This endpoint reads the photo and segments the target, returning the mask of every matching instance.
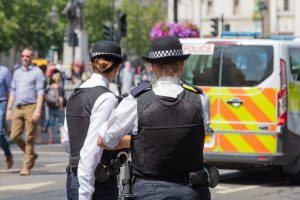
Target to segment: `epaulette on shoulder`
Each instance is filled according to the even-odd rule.
[[[149,82],[145,82],[137,86],[132,89],[131,88],[131,92],[132,96],[136,98],[137,97],[141,94],[148,90],[150,90],[152,87],[150,83]]]
[[[204,91],[200,88],[191,84],[184,82],[182,82],[181,86],[185,89],[198,94],[202,94],[203,92]]]

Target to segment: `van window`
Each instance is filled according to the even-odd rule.
[[[300,49],[298,48],[291,48],[290,50],[289,48],[290,62],[290,69],[294,80],[300,81]]]
[[[213,55],[191,55],[189,59],[186,62],[185,69],[182,76],[182,79],[195,85],[208,86],[226,86],[241,87],[257,85],[267,78],[273,71],[273,47],[271,46],[228,45],[226,46],[216,46]],[[221,82],[220,79],[220,69],[221,71]]]

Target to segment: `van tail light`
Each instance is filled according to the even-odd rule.
[[[280,89],[278,93],[278,120],[277,124],[279,125],[283,125],[286,123],[287,119],[287,79],[286,68],[286,64],[284,60],[282,59],[280,59]]]

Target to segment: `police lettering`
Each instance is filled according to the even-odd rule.
[[[213,55],[214,49],[214,44],[200,44],[196,45],[190,44],[187,44],[183,45],[183,52],[186,53],[194,54],[199,55]]]

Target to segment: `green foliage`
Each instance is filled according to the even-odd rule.
[[[17,25],[16,21],[13,17],[13,6],[14,0],[9,1],[7,0],[0,0],[0,52],[6,52],[10,50],[14,43],[14,40],[12,36],[12,34],[16,31],[17,27]]]
[[[21,51],[24,47],[29,46],[37,50],[40,57],[44,57],[52,44],[52,40],[53,32],[49,16],[52,6],[57,7],[58,20],[55,29],[55,43],[58,47],[58,51],[61,56],[65,30],[69,25],[68,16],[61,13],[69,0],[0,0],[0,52],[7,52],[14,47]],[[117,31],[117,12],[119,10],[127,14],[127,35],[121,42],[125,53],[131,56],[147,54],[149,48],[150,38],[149,34],[152,27],[155,23],[164,20],[164,14],[162,8],[162,4],[160,0],[153,0],[152,4],[146,6],[141,4],[139,0],[121,0],[119,6],[113,9],[113,0],[84,0],[84,28],[88,35],[90,45],[94,42],[103,38],[103,24],[111,22],[113,17],[115,34]]]
[[[107,22],[111,21],[112,7],[113,5],[111,0],[100,0],[102,1],[96,0],[85,0],[84,5],[84,30],[87,32],[89,40],[89,44],[91,44],[96,41],[104,39],[103,32],[103,24]]]
[[[0,0],[0,47],[0,51],[7,51],[13,47],[16,47],[20,51],[23,47],[29,46],[35,49],[39,52],[40,56],[45,56],[51,45],[52,41],[53,32],[51,26],[49,14],[53,5],[57,7],[58,20],[55,31],[55,42],[59,48],[59,52],[61,52],[63,39],[64,29],[66,26],[66,20],[62,20],[61,12],[65,6],[68,0],[51,0],[53,1],[45,0]]]
[[[122,39],[122,46],[124,47],[125,51],[129,56],[138,55],[145,55],[149,51],[150,39],[150,31],[154,24],[160,21],[164,21],[164,14],[162,8],[162,4],[160,0],[153,0],[152,4],[145,6],[141,5],[139,0],[122,0],[120,8],[127,16],[127,36]]]
[[[261,14],[259,7],[260,1],[259,0],[255,0],[255,7],[252,15],[252,19],[255,21],[257,21],[261,20],[262,17]]]

